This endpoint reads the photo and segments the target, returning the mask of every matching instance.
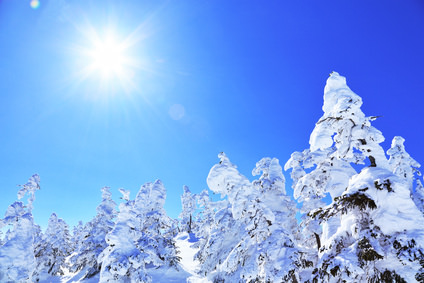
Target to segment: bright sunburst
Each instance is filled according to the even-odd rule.
[[[107,98],[105,94],[114,95],[123,91],[127,94],[137,88],[134,79],[135,71],[140,68],[139,59],[131,55],[136,44],[141,38],[138,29],[126,36],[116,32],[116,29],[107,29],[99,31],[93,28],[93,26],[87,24],[84,28],[79,28],[82,36],[77,47],[75,49],[75,54],[79,60],[75,82],[78,84],[87,83],[96,88],[96,94],[91,93],[90,95],[95,98]]]
[[[124,75],[124,70],[127,64],[128,59],[125,56],[125,48],[117,41],[113,37],[109,37],[104,40],[98,40],[93,47],[91,54],[92,60],[92,64],[91,69],[95,72],[99,72],[104,77],[109,78],[112,76],[120,76]]]

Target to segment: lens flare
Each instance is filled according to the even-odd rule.
[[[35,9],[39,8],[40,4],[41,3],[37,0],[33,0],[30,2],[30,6],[34,9]]]

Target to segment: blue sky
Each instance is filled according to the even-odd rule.
[[[29,1],[0,0],[0,209],[4,211],[16,199],[17,185],[25,183],[33,173],[41,175],[41,189],[36,196],[34,215],[37,223],[45,226],[49,215],[54,211],[72,226],[79,220],[87,221],[95,215],[102,186],[110,186],[117,202],[121,187],[131,191],[133,197],[143,183],[160,178],[167,188],[166,210],[174,218],[179,214],[182,185],[188,185],[194,193],[206,188],[206,178],[210,168],[218,161],[217,154],[223,150],[248,178],[256,162],[266,156],[279,158],[282,166],[293,151],[307,149],[310,132],[321,115],[323,88],[329,73],[334,70],[347,77],[348,85],[363,98],[365,115],[382,115],[373,125],[382,131],[387,140],[383,145],[386,151],[394,135],[404,136],[407,151],[419,162],[424,163],[422,146],[424,78],[424,3],[418,0],[390,1],[138,1],[40,0],[39,8],[32,8]],[[125,73],[104,78],[99,70],[83,74],[93,59],[85,53],[93,51],[93,38],[104,38],[112,30],[118,42],[129,42],[124,54],[132,63],[124,66]]]

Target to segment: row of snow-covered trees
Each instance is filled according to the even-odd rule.
[[[42,233],[40,227],[34,223],[32,215],[32,204],[35,198],[34,193],[39,187],[39,176],[34,174],[18,193],[19,200],[29,192],[28,204],[18,201],[9,206],[4,219],[0,223],[0,228],[6,225],[10,227],[0,245],[0,282],[35,282],[47,280],[51,276],[63,276],[65,270],[74,273],[81,272],[83,278],[87,279],[100,273],[100,282],[151,282],[145,271],[146,265],[156,268],[164,266],[178,268],[179,259],[175,245],[174,238],[177,231],[177,222],[167,216],[163,208],[166,195],[165,189],[161,181],[146,184],[142,186],[134,200],[130,200],[128,191],[120,189],[123,201],[119,206],[119,212],[116,211],[116,203],[112,200],[110,191],[108,187],[102,188],[102,200],[97,209],[97,215],[84,225],[80,222],[74,229],[72,235],[67,224],[54,213],[50,217],[46,231]]]
[[[286,170],[291,170],[292,185],[296,202],[286,194],[285,181],[281,166],[277,158],[262,158],[251,173],[259,177],[252,182],[240,173],[223,152],[219,156],[220,160],[210,171],[207,180],[210,191],[222,196],[221,201],[212,201],[207,190],[195,195],[185,185],[182,197],[182,211],[179,222],[167,216],[163,208],[166,192],[160,181],[143,185],[133,201],[129,198],[129,192],[121,189],[123,201],[117,210],[108,187],[102,189],[102,200],[97,209],[96,217],[84,225],[80,221],[71,234],[66,223],[53,213],[45,233],[34,223],[31,213],[35,192],[39,187],[39,178],[36,174],[19,190],[18,199],[29,194],[27,206],[19,201],[12,204],[0,222],[0,226],[9,225],[10,229],[0,240],[0,282],[29,282],[41,280],[49,275],[61,275],[66,270],[83,273],[86,279],[98,274],[100,282],[151,282],[147,269],[169,267],[178,269],[179,259],[174,239],[178,232],[183,231],[194,234],[198,240],[194,245],[198,250],[194,258],[199,264],[198,274],[216,282],[424,282],[424,188],[420,181],[419,165],[405,150],[403,137],[395,137],[386,155],[380,144],[385,138],[371,123],[377,117],[366,117],[361,110],[362,99],[348,88],[345,78],[334,72],[327,81],[324,91],[323,113],[311,135],[309,148],[293,154],[284,166]]]

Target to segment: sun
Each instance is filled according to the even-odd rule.
[[[126,65],[125,50],[120,44],[120,43],[113,38],[108,38],[105,40],[98,40],[93,47],[91,54],[92,63],[92,67],[93,71],[99,72],[103,77],[109,78],[112,76],[120,76],[123,72]]]
[[[125,40],[120,40],[109,31],[104,38],[96,36],[94,40],[92,40],[91,45],[87,50],[88,56],[88,60],[90,63],[87,69],[90,73],[90,75],[98,76],[102,79],[112,80],[110,79],[117,79],[124,81],[131,76],[131,71],[135,66],[135,58],[131,58],[128,54],[129,45],[128,47]]]
[[[138,87],[135,81],[135,74],[141,69],[139,42],[140,41],[139,30],[135,30],[126,36],[116,28],[102,29],[96,29],[91,25],[87,24],[79,29],[80,33],[80,37],[77,44],[72,47],[73,52],[73,56],[77,59],[74,68],[75,72],[72,76],[72,79],[76,85],[80,87],[84,86],[88,88],[84,95],[92,98],[96,100],[101,99],[108,99],[113,96],[123,93],[130,94],[131,92],[138,91]]]
[[[90,38],[90,44],[85,48],[84,52],[87,56],[88,65],[86,66],[84,71],[89,76],[97,76],[101,79],[110,81],[113,79],[118,79],[122,81],[129,79],[131,69],[135,67],[134,63],[135,59],[130,57],[128,54],[130,47],[125,39],[119,39],[113,32],[109,31],[104,32],[103,36],[93,31],[93,33]]]

